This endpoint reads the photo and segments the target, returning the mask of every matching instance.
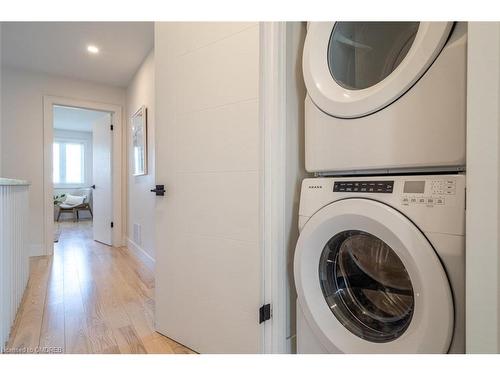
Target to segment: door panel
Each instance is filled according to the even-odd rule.
[[[419,22],[337,22],[331,34],[328,49],[328,63],[331,75],[339,85],[350,90],[360,90],[373,86],[384,79],[395,70],[406,56],[415,39],[419,26]]]
[[[351,198],[338,201],[323,208],[312,216],[301,231],[295,252],[294,271],[299,301],[307,321],[324,346],[333,352],[340,351],[346,353],[447,353],[450,347],[454,323],[454,306],[450,285],[445,270],[430,243],[414,224],[399,212],[384,204],[372,200]]]
[[[407,270],[394,250],[384,242],[372,234],[358,230],[348,230],[334,235],[327,243],[322,251],[319,263],[319,276],[321,288],[326,301],[335,317],[352,333],[368,341],[382,343],[394,340],[403,334],[411,322],[415,300],[411,281]]]
[[[111,114],[104,114],[102,118],[93,124],[93,185],[95,185],[95,189],[93,189],[93,236],[95,240],[111,246],[112,244],[112,230],[111,226],[112,218],[112,182],[111,159],[112,133],[110,129],[111,121]]]
[[[200,353],[258,353],[261,349],[261,327],[258,321],[258,310],[261,303],[261,258],[259,242],[259,170],[258,70],[259,24],[237,26],[233,24],[157,23],[155,31],[155,86],[157,102],[155,151],[157,184],[165,184],[166,196],[156,198],[155,222],[156,242],[156,330]],[[199,47],[188,52],[182,44],[187,34],[191,44]]]

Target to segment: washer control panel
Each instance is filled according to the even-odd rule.
[[[333,192],[349,192],[372,193],[392,193],[394,186],[394,180],[387,180],[385,181],[338,181],[334,182]]]
[[[452,178],[442,178],[430,179],[420,180],[414,179],[404,181],[402,189],[401,199],[401,203],[406,206],[418,205],[435,206],[445,205],[454,200],[456,193],[456,180]]]

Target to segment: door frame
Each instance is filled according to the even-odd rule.
[[[262,325],[261,353],[288,353],[286,332],[287,331],[287,254],[285,233],[286,217],[285,201],[286,187],[286,120],[287,116],[286,97],[287,48],[286,37],[286,22],[260,22],[260,85],[259,102],[261,158],[260,207],[261,216],[260,235],[262,258],[262,304],[271,303],[272,315],[271,319]]]
[[[111,151],[112,165],[112,176],[113,192],[112,213],[114,226],[112,236],[112,244],[116,247],[123,246],[123,228],[122,219],[124,216],[122,210],[122,200],[124,196],[122,193],[122,170],[123,166],[122,141],[123,136],[122,113],[122,108],[120,105],[96,102],[86,100],[64,97],[45,95],[43,97],[43,131],[44,137],[43,151],[44,155],[43,162],[43,189],[44,205],[43,203],[44,227],[43,231],[44,237],[44,251],[45,255],[52,255],[54,246],[53,238],[54,228],[54,214],[53,201],[49,197],[53,195],[52,167],[53,119],[53,106],[57,105],[102,111],[111,113],[113,128]]]

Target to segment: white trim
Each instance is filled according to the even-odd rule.
[[[262,353],[286,353],[290,350],[286,339],[287,309],[287,257],[285,233],[286,212],[285,207],[286,177],[286,28],[286,22],[262,22],[260,26],[260,97],[261,149],[261,239],[263,255],[263,303],[271,303],[272,309],[272,319],[264,324],[262,347]]]
[[[466,244],[466,324],[466,353],[479,354],[500,353],[500,230],[500,89],[500,22],[468,22],[467,133],[466,139],[467,161]]]
[[[151,257],[148,253],[132,240],[130,238],[126,237],[126,241],[128,250],[129,250],[150,269],[153,270],[155,269],[155,259]]]
[[[53,106],[58,105],[97,110],[111,113],[114,127],[113,135],[112,154],[113,166],[112,170],[113,192],[113,219],[114,225],[113,234],[113,246],[123,246],[122,203],[122,167],[123,163],[122,146],[122,133],[123,129],[122,120],[122,107],[119,105],[96,102],[72,98],[60,97],[47,95],[43,97],[43,118],[44,140],[44,191],[43,196],[46,198],[44,204],[44,255],[51,255],[53,252],[53,235],[54,231],[53,204],[52,199],[47,198],[53,196],[52,166],[53,120]]]
[[[45,252],[42,244],[33,244],[29,245],[29,256],[37,256],[40,254],[44,254]],[[35,254],[37,255],[32,255]]]

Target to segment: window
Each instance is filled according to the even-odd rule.
[[[83,185],[85,182],[85,145],[83,142],[67,141],[56,141],[53,145],[53,182],[57,185]]]

